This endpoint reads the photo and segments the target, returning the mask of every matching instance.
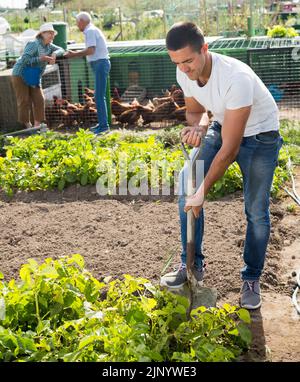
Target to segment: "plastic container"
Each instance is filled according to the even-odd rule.
[[[54,39],[53,42],[54,44],[59,46],[66,50],[67,48],[67,26],[68,24],[64,22],[54,22],[52,23],[54,28],[57,32],[57,34]]]

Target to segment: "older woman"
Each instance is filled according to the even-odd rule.
[[[21,57],[20,56],[13,68],[12,75],[13,86],[15,90],[18,108],[18,120],[25,127],[31,127],[30,116],[31,106],[33,106],[34,126],[39,126],[42,121],[45,120],[45,109],[44,96],[41,87],[41,78],[47,64],[54,64],[56,60],[56,57],[64,55],[64,49],[52,43],[54,38],[57,33],[54,29],[52,23],[46,23],[41,26],[35,40],[27,44]],[[35,76],[37,76],[37,82],[33,85],[32,77],[28,72],[28,67],[36,68]]]

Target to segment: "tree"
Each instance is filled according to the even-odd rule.
[[[48,1],[44,0],[28,0],[28,2],[26,6],[26,9],[33,10],[31,9],[37,8],[41,5],[46,3]]]

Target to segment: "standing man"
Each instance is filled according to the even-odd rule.
[[[195,246],[195,264],[198,283],[202,284],[204,271],[204,256],[202,250],[202,243],[204,228],[203,204],[210,189],[217,180],[221,178],[231,163],[235,161],[239,164],[243,178],[243,187],[247,229],[243,257],[245,265],[241,272],[242,283],[240,304],[243,308],[255,309],[261,306],[261,300],[259,280],[263,270],[267,246],[270,233],[269,201],[272,182],[282,141],[279,131],[278,109],[273,97],[260,79],[249,66],[233,58],[210,52],[199,27],[190,22],[182,22],[172,26],[166,37],[166,44],[170,58],[177,67],[177,81],[184,92],[187,110],[186,115],[189,126],[185,127],[181,134],[183,142],[196,147],[203,143],[200,159],[204,164],[204,175],[201,180],[198,175],[196,192],[192,197],[186,198],[187,165],[182,170],[179,179],[179,209],[181,225],[182,254],[180,268],[175,272],[168,273],[161,278],[161,285],[176,289],[182,286],[187,280],[186,263],[187,231],[187,218],[186,213],[191,207],[196,219]],[[210,126],[206,111],[213,112],[214,121]]]
[[[92,24],[90,14],[86,12],[80,12],[76,17],[76,22],[80,31],[84,33],[86,49],[79,51],[68,51],[65,55],[66,58],[81,57],[86,56],[89,63],[90,64],[95,77],[95,101],[97,109],[98,123],[96,126],[91,129],[96,134],[100,134],[109,131],[110,128],[108,122],[108,114],[106,100],[107,79],[110,71],[111,66],[105,37],[101,30],[100,30]]]

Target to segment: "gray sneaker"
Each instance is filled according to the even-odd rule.
[[[178,289],[182,287],[187,281],[187,271],[185,266],[180,266],[180,268],[176,271],[168,273],[161,277],[160,284],[162,286],[167,287],[171,289]],[[204,268],[198,268],[200,269],[196,269],[195,274],[197,280],[200,287],[203,284]]]
[[[251,309],[256,309],[260,307],[262,303],[261,298],[259,281],[257,280],[244,280],[243,283],[241,290],[241,299],[240,304],[242,308]]]

